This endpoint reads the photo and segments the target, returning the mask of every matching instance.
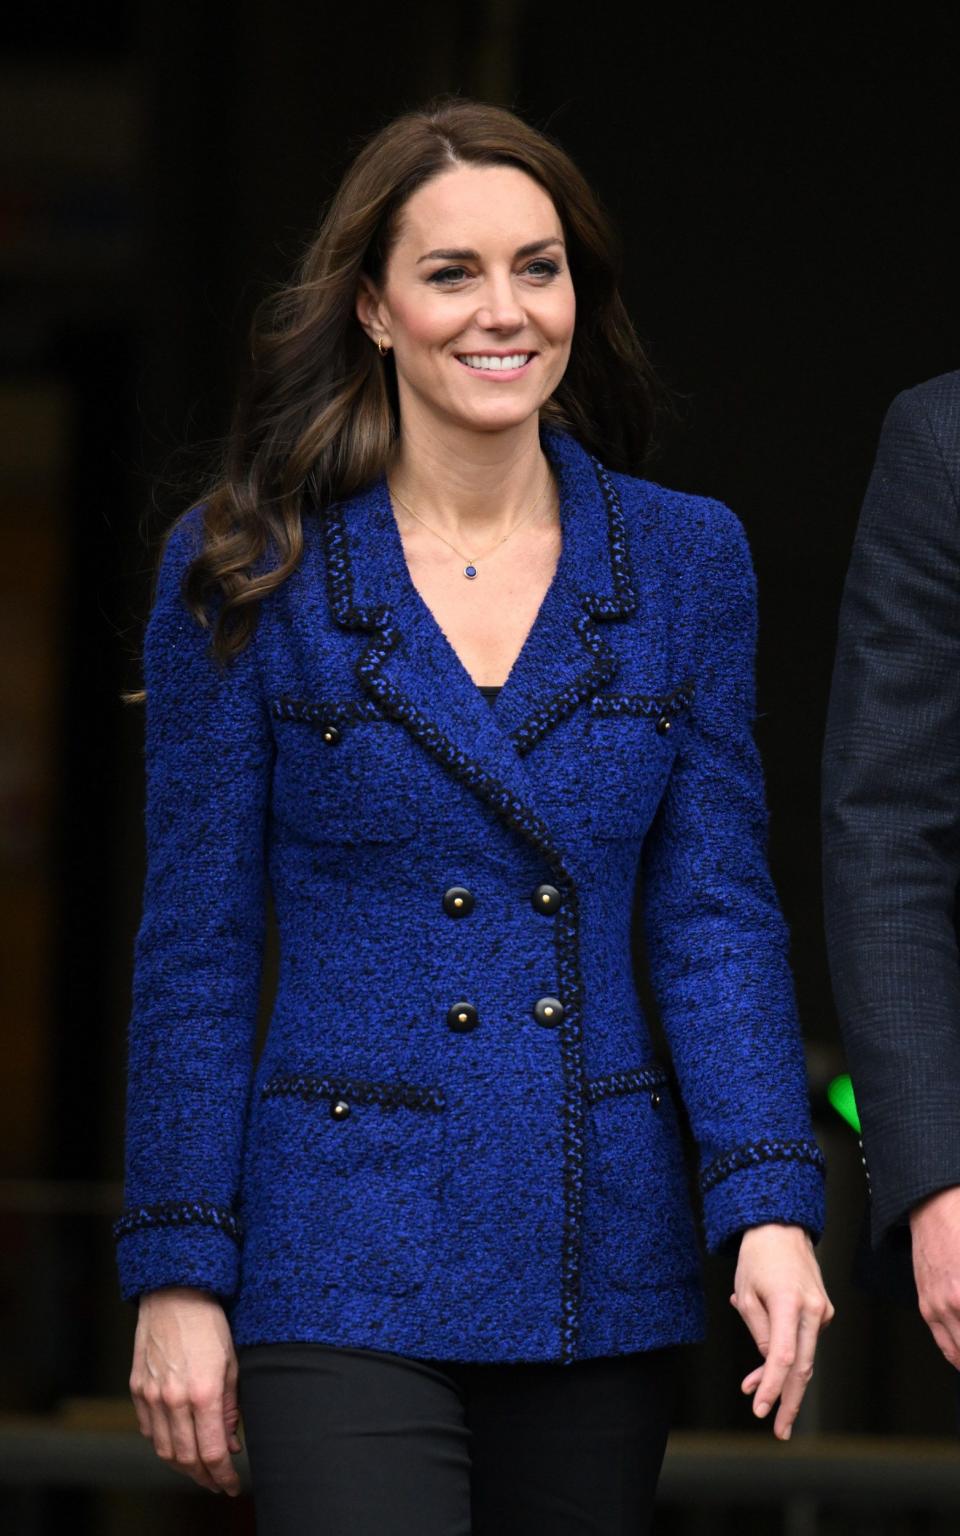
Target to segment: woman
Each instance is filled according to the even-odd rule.
[[[584,179],[556,145],[505,110],[455,99],[400,118],[374,137],[347,172],[299,275],[256,340],[253,376],[220,487],[176,524],[164,549],[146,641],[148,873],[136,957],[129,1065],[127,1207],[116,1228],[123,1295],[140,1300],[131,1387],[141,1426],[160,1454],[208,1488],[235,1492],[239,1389],[261,1531],[455,1533],[645,1529],[665,1443],[677,1347],[703,1334],[699,1261],[668,1074],[655,1057],[631,973],[630,911],[639,862],[653,982],[698,1148],[707,1246],[740,1245],[734,1298],[764,1360],[743,1382],[761,1416],[779,1399],[774,1433],[788,1438],[830,1307],[812,1248],[822,1222],[822,1159],[811,1132],[784,926],[765,862],[763,788],[751,731],[755,609],[752,567],[741,527],[724,506],[636,479],[651,429],[652,378],[617,292],[610,231]],[[280,981],[260,1061],[252,1058],[268,880],[281,936]]]

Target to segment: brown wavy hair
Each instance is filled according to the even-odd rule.
[[[355,317],[355,302],[361,274],[380,286],[405,202],[426,182],[459,164],[513,166],[530,175],[551,197],[563,227],[577,299],[577,320],[566,374],[540,412],[544,422],[567,430],[611,468],[638,473],[650,450],[658,393],[657,382],[620,296],[620,242],[585,177],[557,143],[506,108],[447,95],[394,119],[369,139],[346,170],[292,281],[262,303],[253,321],[250,372],[236,406],[218,477],[203,498],[204,543],[184,574],[183,597],[201,624],[210,627],[205,605],[216,599],[213,652],[223,665],[247,643],[255,628],[259,603],[296,569],[303,547],[302,518],[376,480],[389,466],[400,430],[393,357],[381,358]],[[256,575],[252,568],[267,552],[276,563]],[[146,697],[142,690],[124,696],[130,703]]]

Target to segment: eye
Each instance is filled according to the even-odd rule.
[[[428,281],[438,286],[450,285],[461,280],[468,275],[465,268],[461,266],[453,266],[438,270],[430,274]]]
[[[548,279],[558,275],[560,268],[556,263],[546,258],[538,258],[527,266],[526,272],[534,277]]]

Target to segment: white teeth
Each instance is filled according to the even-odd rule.
[[[528,353],[519,353],[503,357],[487,355],[472,355],[466,354],[459,357],[460,361],[473,368],[491,371],[501,371],[518,368],[526,364],[532,354]]]

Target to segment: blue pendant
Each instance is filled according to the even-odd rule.
[[[470,579],[474,579],[477,575],[477,570],[475,566],[469,563],[464,569],[464,575]]]

